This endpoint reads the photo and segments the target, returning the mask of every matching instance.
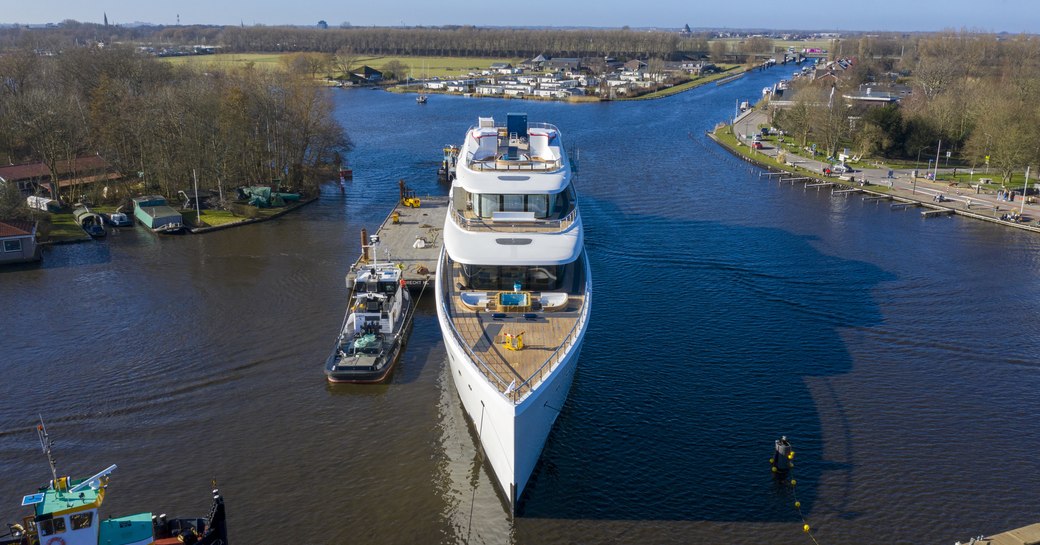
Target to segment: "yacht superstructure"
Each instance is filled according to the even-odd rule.
[[[526,114],[508,114],[506,125],[496,125],[494,118],[479,118],[478,125],[468,130],[459,151],[456,177],[452,185],[437,276],[437,311],[455,385],[502,491],[513,510],[535,467],[549,433],[566,400],[575,371],[590,312],[591,274],[583,243],[582,223],[560,130],[553,125],[527,122]]]

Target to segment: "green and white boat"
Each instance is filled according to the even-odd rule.
[[[36,429],[50,465],[52,480],[35,492],[24,496],[20,504],[33,510],[18,523],[8,524],[9,534],[0,537],[0,545],[227,545],[226,517],[223,499],[218,490],[213,489],[212,505],[208,517],[170,519],[164,514],[156,515],[147,512],[118,517],[101,518],[99,510],[107,494],[110,476],[117,466],[113,465],[90,477],[83,479],[57,476],[47,431],[42,421]]]

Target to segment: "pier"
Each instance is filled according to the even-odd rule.
[[[408,197],[413,200],[400,199],[375,232],[379,239],[378,256],[366,256],[369,252],[366,247],[351,270],[373,258],[383,261],[389,257],[390,261],[400,264],[403,270],[403,277],[410,290],[419,290],[426,282],[435,280],[437,264],[442,244],[442,232],[448,206],[448,196]],[[368,233],[363,229],[363,245],[368,244]],[[418,207],[410,206],[417,201]]]

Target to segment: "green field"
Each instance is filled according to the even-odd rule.
[[[432,77],[455,77],[487,69],[493,63],[499,62],[518,63],[522,59],[515,59],[484,57],[397,56],[360,56],[355,59],[354,67],[365,65],[379,69],[391,61],[397,61],[409,67],[413,78]],[[230,53],[224,54],[170,57],[162,58],[174,64],[184,64],[203,67],[228,67],[252,65],[259,68],[278,68],[284,65],[283,59],[294,53]]]
[[[211,66],[220,67],[246,66],[251,63],[259,68],[273,68],[282,66],[282,58],[288,54],[272,53],[231,53],[227,54],[201,55],[170,57],[161,57],[166,61],[176,65],[186,64],[194,66],[207,67]]]

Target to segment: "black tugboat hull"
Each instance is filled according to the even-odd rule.
[[[388,352],[386,363],[382,368],[374,369],[370,366],[354,366],[346,368],[336,369],[337,358],[336,349],[329,357],[326,364],[326,373],[328,381],[332,383],[344,383],[373,384],[383,382],[394,368],[400,355],[402,343],[396,341]]]

